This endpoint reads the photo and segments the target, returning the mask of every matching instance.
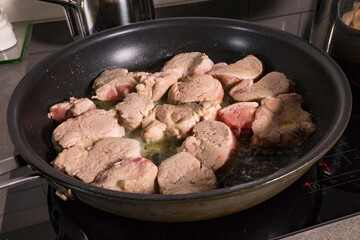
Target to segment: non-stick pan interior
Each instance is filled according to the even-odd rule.
[[[288,155],[283,159],[279,158],[278,169],[283,172],[294,170],[299,163],[304,164],[328,150],[344,129],[348,120],[351,108],[351,95],[349,86],[345,77],[336,64],[325,55],[302,40],[288,34],[244,22],[220,19],[194,18],[153,21],[121,27],[105,31],[69,45],[58,52],[48,57],[30,71],[19,84],[14,93],[9,104],[8,119],[10,134],[16,148],[25,159],[42,172],[60,181],[84,187],[83,183],[59,173],[49,165],[56,155],[51,144],[51,133],[56,125],[46,116],[51,105],[65,100],[72,96],[77,97],[90,96],[92,82],[99,73],[106,69],[121,67],[131,70],[158,70],[161,65],[173,55],[184,52],[197,51],[206,53],[215,62],[224,61],[230,63],[252,54],[264,62],[266,72],[275,71],[283,72],[287,77],[296,83],[296,91],[304,97],[304,108],[312,114],[317,128],[315,132],[307,141],[300,152]]]

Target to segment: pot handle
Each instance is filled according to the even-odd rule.
[[[82,1],[70,0],[38,0],[40,1],[57,4],[62,6],[63,7],[65,11],[66,16],[65,14],[66,19],[70,32],[71,35],[75,40],[80,39],[88,35],[89,35],[89,30],[86,26],[82,13],[81,8],[84,4],[83,0]]]
[[[30,167],[23,158],[19,155],[17,155],[1,160],[0,161],[0,175],[2,175],[16,169],[26,166]],[[28,175],[19,177],[2,182],[0,182],[0,190],[8,188],[13,187],[29,182],[42,178],[42,177],[39,173],[35,172],[35,173]]]

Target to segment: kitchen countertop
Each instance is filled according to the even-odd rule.
[[[59,39],[50,39],[47,41],[44,39],[31,39],[30,37],[25,51],[23,60],[20,62],[2,65],[0,65],[0,101],[2,102],[2,106],[0,114],[0,129],[1,133],[0,146],[0,159],[3,159],[12,156],[14,149],[13,145],[12,145],[7,131],[6,116],[7,104],[13,91],[17,84],[30,68],[42,59],[60,48],[65,44],[71,41],[68,37],[64,36]],[[293,235],[283,238],[287,240],[308,239],[360,239],[360,215],[356,215],[345,219],[331,223]],[[3,215],[4,211],[7,193],[7,190],[0,191],[0,229],[7,231],[1,228],[3,226],[1,223],[5,222],[7,216]],[[45,217],[41,220],[36,225],[46,224],[49,220],[45,213]],[[39,197],[41,202],[46,202],[46,195],[44,194]],[[45,36],[49,33],[45,32],[35,34],[38,37]],[[1,180],[7,179],[9,178],[9,174],[1,176]],[[6,235],[8,239],[17,239],[16,237],[10,238],[14,235]],[[42,185],[47,183],[41,182]],[[46,189],[46,187],[42,187],[42,189]],[[48,233],[52,236],[53,233]]]

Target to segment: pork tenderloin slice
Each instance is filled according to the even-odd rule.
[[[95,109],[86,112],[74,118],[70,118],[56,127],[52,135],[52,140],[56,150],[61,151],[62,149],[69,148],[76,145],[81,146],[87,148],[91,146],[97,141],[103,138],[110,137],[121,137],[125,135],[125,129],[118,124],[117,118],[114,117],[112,111],[108,112],[104,110],[100,109]]]
[[[114,163],[122,160],[126,158],[133,158],[140,157],[140,144],[134,139],[110,137],[102,139],[95,143],[91,149],[87,151],[81,146],[74,146],[61,152],[54,161],[53,164],[57,169],[65,171],[68,175],[79,178],[81,180],[87,183],[91,183],[99,173],[111,167]]]
[[[260,102],[262,98],[276,96],[280,94],[288,93],[292,90],[293,84],[283,73],[275,72],[271,72],[266,75],[257,82],[252,84],[252,82],[240,83],[232,88],[229,92],[229,95],[235,100],[239,102],[249,102],[253,101]]]
[[[215,121],[210,121],[206,120],[196,124],[192,131],[193,135],[186,138],[182,145],[178,150],[178,152],[188,152],[194,156],[206,166],[214,171],[216,171],[231,162],[232,158],[238,147],[238,143],[235,137],[228,126],[221,122]]]
[[[119,123],[129,129],[132,130],[136,129],[141,123],[144,117],[148,116],[149,112],[155,107],[155,105],[152,100],[148,97],[137,93],[130,93],[124,98],[123,102],[118,103],[115,107],[118,113],[119,119]]]
[[[234,135],[229,127],[225,124],[221,122],[217,121],[214,121],[207,120],[197,123],[192,130],[192,136],[211,142],[217,145],[222,146],[226,145],[229,146],[233,146],[235,141],[236,143],[237,141]]]
[[[88,151],[81,146],[73,146],[73,147],[66,149],[65,149],[60,153],[58,155],[54,161],[52,161],[53,166],[58,170],[62,172],[66,173],[70,176],[75,177],[76,175],[79,171],[82,166],[82,162],[85,160],[88,155]]]
[[[254,146],[267,148],[271,147],[280,148],[293,148],[301,146],[306,138],[315,131],[316,127],[312,121],[311,114],[310,114],[302,109],[302,97],[294,92],[289,94],[282,94],[276,97],[271,97],[263,99],[255,114],[255,119],[252,125],[253,136],[252,136],[251,141]]]
[[[197,115],[199,116],[201,121],[206,120],[215,120],[217,116],[218,112],[221,108],[220,104],[218,102],[214,101],[201,101],[203,102],[195,103],[188,103],[187,105],[191,106],[194,110]]]
[[[187,53],[182,53],[175,56],[170,60],[167,62],[165,64],[161,70],[163,72],[174,72],[178,73],[178,78],[184,77],[196,74],[204,74],[208,72],[213,66],[214,64],[213,63],[206,54],[198,52],[191,52]]]
[[[106,101],[124,99],[125,95],[135,90],[135,87],[138,82],[137,78],[138,80],[142,76],[148,75],[148,73],[142,72],[133,73],[129,73],[127,69],[121,68],[118,68],[110,70],[106,70],[99,75],[95,80],[93,84],[93,89],[95,90],[96,96],[91,97],[98,99],[102,101]]]
[[[137,157],[139,158],[134,158],[124,159],[123,161],[117,162],[108,170],[101,174],[97,176],[94,182],[94,185],[105,188],[113,190],[133,193],[144,194],[150,194],[155,193],[155,186],[157,174],[158,170],[156,165],[151,161],[145,158]]]
[[[167,91],[171,86],[172,85],[177,82],[179,78],[179,74],[175,72],[169,71],[167,72],[159,72],[151,74],[152,75],[143,76],[140,80],[139,84],[136,85],[136,89],[139,94],[144,95],[148,97],[154,101],[158,101]]]
[[[144,126],[141,132],[141,136],[148,142],[154,142],[158,141],[164,137],[166,132],[167,127],[166,124],[163,123],[157,120],[155,120],[145,127]]]
[[[224,95],[224,91],[221,84],[218,80],[214,78],[209,75],[203,74],[198,74],[186,78],[183,82],[178,82],[172,85],[168,93],[168,102],[174,104],[186,103],[195,102],[205,101],[206,100],[215,101],[219,103],[222,101]]]
[[[130,72],[129,71],[128,76],[134,78],[138,83],[141,79],[142,78],[146,76],[151,75],[151,73],[147,72]]]
[[[189,153],[185,152],[180,153],[176,154],[166,160],[162,161],[158,169],[158,174],[157,179],[159,186],[160,193],[165,194],[182,194],[202,192],[212,190],[217,188],[217,182],[216,177],[213,171],[205,166],[201,164],[199,160]]]
[[[220,81],[225,89],[229,89],[238,83],[243,80],[251,80],[255,81],[259,79],[262,75],[264,70],[263,64],[259,59],[252,55],[249,55],[244,58],[232,64],[228,65],[225,63],[221,63],[215,64],[213,68],[207,73]]]
[[[193,126],[200,121],[206,119],[215,119],[217,112],[220,108],[220,106],[217,102],[209,101],[205,101],[198,103],[191,103],[176,105],[166,104],[157,106],[153,109],[151,114],[143,120],[142,125],[143,129],[142,131],[142,135],[146,141],[157,141],[161,139],[165,134],[169,136],[174,136],[178,138],[184,138],[188,136]]]
[[[86,98],[82,98],[78,99],[74,97],[70,97],[69,101],[67,101],[60,103],[54,105],[50,107],[48,115],[48,118],[55,120],[57,123],[61,123],[69,118],[75,117],[79,115],[84,112],[91,110],[96,109],[96,106],[90,99]]]
[[[260,105],[255,102],[240,102],[228,106],[219,110],[218,115],[218,120],[228,125],[236,137],[246,138],[250,136],[252,133],[251,127],[254,120],[256,108]]]

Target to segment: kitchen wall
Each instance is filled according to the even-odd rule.
[[[245,20],[258,23],[267,26],[283,30],[299,36],[308,40],[310,32],[313,16],[316,6],[317,0],[214,0],[212,1],[206,1],[196,2],[192,1],[181,4],[181,5],[157,7],[155,10],[156,18],[188,16],[200,16],[223,17]]]

